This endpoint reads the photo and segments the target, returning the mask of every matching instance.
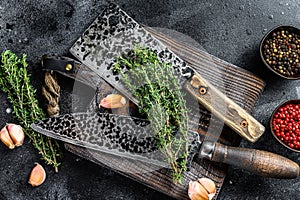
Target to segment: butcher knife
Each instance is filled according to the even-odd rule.
[[[185,62],[164,46],[161,42],[156,39],[116,5],[111,3],[84,32],[82,36],[78,39],[70,49],[71,53],[86,66],[126,96],[133,102],[138,105],[138,100],[134,98],[132,94],[123,83],[121,75],[113,72],[112,67],[118,57],[134,49],[137,45],[140,46],[153,49],[157,54],[161,62],[171,63],[174,70],[174,74],[177,78],[180,85],[188,91],[198,101],[207,109],[224,121],[227,125],[244,138],[251,142],[255,142],[264,132],[265,128],[253,117],[238,105],[217,89],[197,73],[194,69],[189,66]],[[220,99],[224,103],[220,104],[214,103],[214,99]],[[126,69],[124,69],[123,73],[126,73]],[[223,111],[224,106],[226,111]]]
[[[104,113],[73,113],[45,119],[32,124],[31,128],[40,133],[53,138],[72,144],[123,157],[130,159],[136,160],[163,167],[168,167],[167,158],[157,148],[155,136],[152,133],[151,125],[147,120],[126,116]],[[299,166],[294,162],[286,158],[279,155],[264,151],[227,146],[219,143],[202,142],[200,134],[191,130],[189,132],[189,162],[191,162],[196,153],[201,158],[205,158],[214,161],[233,165],[265,177],[280,178],[296,178],[299,174]],[[206,149],[203,154],[202,149]]]

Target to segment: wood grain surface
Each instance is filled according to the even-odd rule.
[[[286,178],[294,178],[298,177],[299,173],[299,168],[298,164],[280,155],[265,151],[260,150],[250,149],[235,147],[226,146],[217,142],[216,145],[212,158],[213,161],[220,162],[236,166],[236,167],[240,167],[249,171],[253,173],[264,177],[281,179]]]
[[[205,80],[198,74],[196,74],[192,77],[191,81],[187,81],[185,87],[189,93],[193,95],[200,103],[212,113],[220,119],[224,120],[225,124],[237,133],[243,138],[251,142],[255,142],[261,137],[265,130],[265,127],[261,124],[250,114],[239,106],[232,100],[225,95]]]
[[[166,35],[151,28],[144,27],[157,38],[163,42],[167,47],[197,70],[198,73],[248,112],[251,113],[256,103],[264,88],[265,84],[260,78],[249,72],[217,58],[201,50],[180,41],[176,41],[172,35]],[[226,173],[227,165],[209,161],[204,159],[200,159],[195,157],[188,172],[184,173],[182,185],[173,183],[169,169],[161,169],[153,170],[153,167],[141,162],[126,159],[119,157],[82,148],[68,144],[64,144],[67,150],[98,164],[116,171],[121,174],[154,189],[177,199],[188,199],[187,190],[189,181],[206,176],[216,182],[217,188],[217,193],[216,198],[221,189]],[[191,127],[204,137],[208,134],[208,129],[211,122],[211,114],[200,105],[194,103],[190,104],[189,103],[193,98],[187,94],[186,98],[191,110],[190,115]],[[225,126],[219,120],[214,120],[213,124],[222,126],[223,130],[218,142],[229,145],[238,146],[241,138],[235,133]],[[107,94],[116,92],[111,86],[104,82],[99,82],[99,90],[98,99],[104,98]],[[113,113],[131,114],[135,110],[133,105],[132,109],[126,109],[114,110]],[[101,112],[112,112],[102,108]]]

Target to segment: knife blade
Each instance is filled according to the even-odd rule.
[[[118,116],[112,114],[102,113],[73,113],[45,119],[31,125],[31,128],[49,137],[79,146],[88,148],[115,155],[137,160],[164,167],[168,165],[164,156],[164,155],[157,151],[156,142],[155,138],[151,134],[151,126],[148,126],[149,122],[145,120],[140,120],[132,117]]]
[[[168,167],[166,156],[161,153],[157,148],[156,140],[151,129],[151,125],[147,120],[126,116],[103,113],[72,113],[54,117],[47,118],[36,123],[31,124],[32,129],[45,135],[65,142],[84,147],[107,153],[156,165],[164,167]],[[219,143],[214,143],[210,144],[209,142],[202,143],[199,134],[193,131],[189,131],[189,163],[197,153],[200,158],[206,158],[213,161],[225,163],[233,165],[265,177],[280,178],[296,178],[299,174],[299,166],[294,162],[286,158],[279,155],[264,151],[234,147],[230,147]],[[209,155],[199,152],[200,149],[206,149]]]
[[[154,135],[149,121],[143,119],[127,116],[97,112],[97,113],[86,112],[84,113],[75,113],[62,115],[45,119],[35,123],[31,124],[31,128],[36,131],[49,137],[79,146],[119,156],[144,162],[161,167],[170,168],[166,156],[158,150],[156,139]],[[200,140],[198,134],[194,132],[189,132],[189,149],[193,152],[197,152]],[[192,153],[187,165],[189,167],[194,154]]]
[[[96,19],[70,49],[70,53],[72,54],[84,64],[110,84],[129,98],[133,102],[138,105],[138,100],[134,98],[131,92],[125,87],[121,81],[122,77],[118,74],[113,73],[111,67],[117,57],[132,50],[136,44],[151,48],[156,51],[160,60],[168,63],[172,63],[174,70],[174,74],[177,76],[179,84],[197,99],[201,104],[215,115],[225,121],[223,122],[244,138],[251,142],[255,142],[264,132],[265,128],[253,117],[225,95],[219,91],[194,70],[190,67],[181,59],[169,50],[123,11],[116,4],[110,4]],[[226,108],[226,112],[220,111],[220,104],[213,104],[213,99],[222,99],[223,104]]]

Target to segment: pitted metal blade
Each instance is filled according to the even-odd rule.
[[[68,143],[112,154],[123,157],[132,158],[160,166],[164,167],[168,165],[166,159],[162,153],[157,150],[155,138],[151,134],[151,128],[148,121],[134,118],[103,113],[73,113],[50,118],[43,120],[31,125],[33,129],[43,134]]]
[[[135,103],[138,104],[138,100],[133,97],[131,92],[124,86],[121,80],[122,78],[120,74],[113,73],[111,67],[115,62],[118,57],[129,52],[129,51],[134,49],[137,45],[143,47],[147,47],[156,51],[159,59],[167,63],[171,63],[174,70],[174,74],[177,78],[180,85],[183,85],[193,74],[193,70],[187,66],[185,62],[169,50],[159,41],[143,28],[115,4],[110,4],[96,19],[70,49],[70,52],[85,65],[105,80]],[[125,68],[123,72],[127,73]]]
[[[149,121],[137,118],[126,116],[103,113],[73,113],[45,119],[31,125],[34,130],[52,138],[76,145],[119,156],[144,162],[162,167],[169,168],[169,164],[165,155],[158,150],[156,140]],[[199,150],[201,144],[198,133],[189,131],[189,147],[190,151],[188,165],[189,166],[194,156]]]

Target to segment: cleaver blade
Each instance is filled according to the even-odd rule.
[[[31,124],[31,128],[36,131],[49,137],[82,147],[131,159],[162,167],[169,168],[166,156],[160,152],[157,148],[156,140],[149,121],[129,116],[125,116],[105,113],[72,113],[48,118]],[[229,164],[247,170],[251,172],[265,177],[278,178],[296,178],[299,174],[299,166],[294,162],[282,156],[272,153],[260,150],[232,147],[217,143],[202,142],[199,134],[193,131],[189,131],[189,151],[188,168],[196,154],[201,158],[205,158],[214,161]],[[206,150],[203,153],[202,149]]]
[[[85,113],[76,113],[61,115],[60,116],[47,118],[30,125],[32,129],[44,135],[64,142],[83,147],[129,159],[137,160],[146,163],[160,167],[168,168],[170,167],[166,156],[158,150],[156,140],[149,121],[133,117],[106,113],[87,112]],[[199,146],[198,140],[200,143],[199,134],[192,132],[189,135],[189,141],[194,141],[190,143],[190,149],[197,149],[192,151],[193,152],[197,151]],[[196,140],[192,140],[192,138],[196,138]]]
[[[217,89],[208,82],[192,68],[180,58],[168,49],[160,42],[116,5],[111,3],[95,20],[84,32],[81,36],[70,49],[70,53],[72,54],[85,65],[126,96],[133,102],[138,105],[138,100],[134,98],[132,94],[124,85],[121,80],[123,78],[118,74],[114,74],[111,68],[117,57],[129,52],[137,45],[150,48],[157,52],[159,59],[167,63],[171,63],[173,68],[174,73],[181,87],[186,89],[193,97],[216,116],[222,120],[232,129],[250,142],[256,142],[264,132],[265,128],[253,117],[238,105]],[[216,99],[222,100],[222,104],[212,102]]]

